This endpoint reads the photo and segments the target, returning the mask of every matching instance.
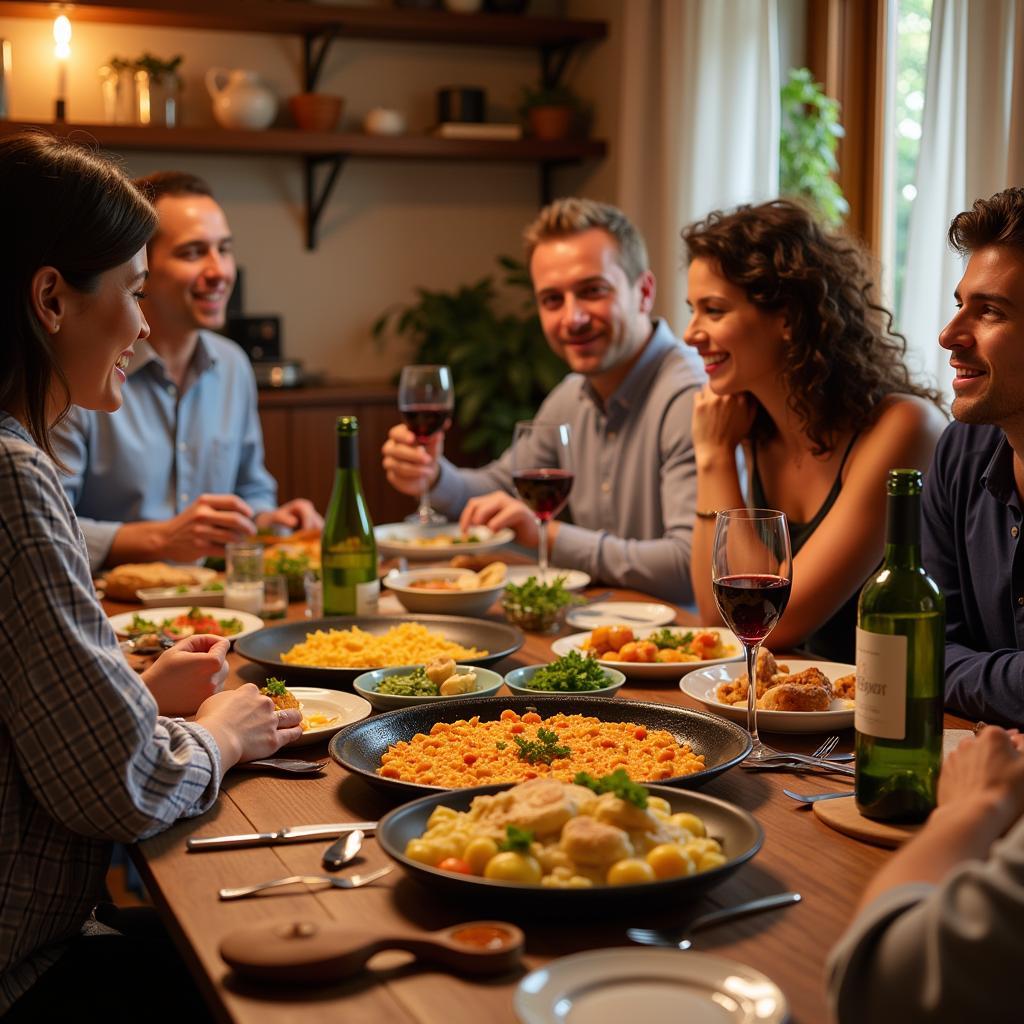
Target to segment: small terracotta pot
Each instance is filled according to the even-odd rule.
[[[302,93],[289,98],[288,103],[289,109],[296,126],[302,130],[316,132],[332,131],[337,127],[344,105],[344,99],[340,96],[318,93]]]
[[[572,123],[573,109],[567,106],[538,106],[530,108],[527,112],[527,118],[531,135],[536,139],[550,140],[563,139],[569,136]]]

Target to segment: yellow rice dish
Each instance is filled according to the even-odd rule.
[[[695,754],[688,744],[681,744],[666,730],[651,730],[632,722],[605,722],[591,716],[557,714],[543,720],[535,711],[520,715],[507,708],[496,721],[481,721],[478,716],[452,723],[435,722],[429,734],[416,734],[411,740],[395,743],[382,754],[379,776],[417,784],[456,788],[545,777],[570,782],[580,770],[603,776],[622,767],[635,781],[657,781],[690,774],[705,769],[704,755]]]
[[[302,666],[337,668],[377,668],[424,664],[436,657],[447,656],[458,662],[485,657],[490,652],[473,647],[467,648],[455,643],[417,623],[403,623],[380,635],[372,634],[355,627],[343,630],[318,630],[307,635],[306,639],[280,655],[285,663]]]

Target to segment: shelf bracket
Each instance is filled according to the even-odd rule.
[[[337,25],[328,25],[321,31],[304,34],[303,59],[303,69],[306,93],[315,91],[321,74],[325,58],[330,46],[340,33]]]
[[[565,72],[568,61],[575,49],[575,45],[570,43],[563,43],[554,45],[542,46],[541,51],[541,79],[543,88],[550,89],[558,86]]]
[[[346,155],[337,154],[325,156],[308,155],[304,157],[304,195],[306,214],[306,250],[312,251],[316,250],[318,225],[347,157]],[[330,166],[321,188],[317,191],[317,182],[316,167],[322,163]]]

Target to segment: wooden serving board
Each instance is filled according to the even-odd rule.
[[[813,811],[817,818],[833,829],[858,840],[884,847],[893,848],[900,846],[920,830],[921,824],[894,824],[877,821],[862,816],[857,809],[855,800],[852,796],[848,799],[837,799],[817,802],[813,804]]]
[[[837,831],[862,841],[889,848],[897,848],[922,829],[922,824],[899,824],[876,821],[862,816],[857,809],[853,796],[849,799],[820,801],[813,804],[813,810],[818,819]],[[964,738],[971,735],[970,730],[948,729],[944,731],[944,756],[948,755]]]

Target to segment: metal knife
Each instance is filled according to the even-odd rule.
[[[189,838],[186,845],[189,852],[248,846],[310,841],[336,838],[345,833],[355,830],[370,832],[376,830],[377,822],[347,822],[296,826],[272,832],[196,838]]]

